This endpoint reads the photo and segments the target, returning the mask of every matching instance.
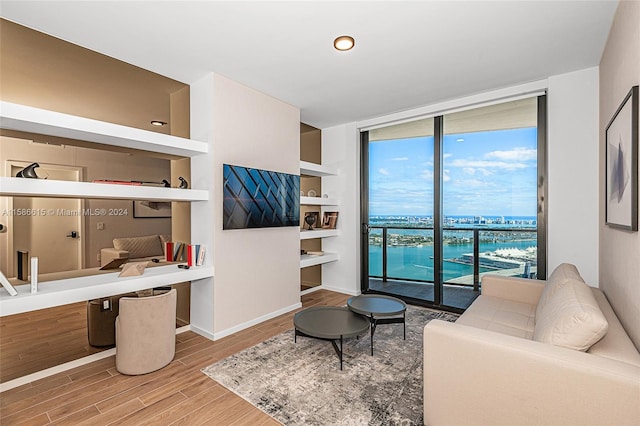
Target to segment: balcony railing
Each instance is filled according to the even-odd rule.
[[[472,286],[476,292],[479,288],[481,274],[491,272],[512,276],[534,277],[537,269],[537,232],[535,228],[513,227],[449,227],[443,227],[443,258],[442,275],[444,283]],[[417,282],[428,282],[433,283],[434,251],[433,227],[374,226],[369,226],[369,277],[381,279],[385,282],[390,279]]]

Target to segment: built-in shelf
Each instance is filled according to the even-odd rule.
[[[300,264],[300,268],[303,268],[327,263],[332,262],[339,260],[339,257],[337,253],[332,253],[326,252],[321,255],[301,255]]]
[[[300,230],[300,240],[319,238],[333,237],[339,235],[339,231],[336,229],[315,229],[310,231],[306,230]]]
[[[300,161],[300,174],[302,175],[320,177],[333,176],[337,176],[338,172],[336,168],[308,162],[304,161]]]
[[[125,185],[67,181],[5,177],[0,177],[0,196],[26,196],[62,198],[124,199],[160,201],[207,201],[210,194],[205,190],[169,188],[135,185]]]
[[[302,196],[300,198],[300,205],[324,205],[326,206],[331,205],[335,206],[339,205],[339,200],[332,198],[316,197]]]
[[[38,293],[30,294],[30,284],[14,286],[18,292],[18,296],[11,296],[4,288],[0,288],[0,317],[94,299],[184,282],[213,277],[213,267],[209,266],[193,267],[189,269],[181,269],[176,264],[146,268],[142,276],[118,278],[119,272],[87,276],[38,283]]]
[[[8,102],[0,101],[0,128],[5,129],[72,139],[119,147],[135,149],[185,157],[191,157],[207,153],[209,148],[206,143],[164,134],[71,115]]]

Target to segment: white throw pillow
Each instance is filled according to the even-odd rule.
[[[536,319],[533,336],[533,340],[554,345],[582,351],[586,351],[606,334],[608,327],[608,323],[597,303],[590,287],[583,282],[575,279],[567,279],[551,296]]]
[[[584,282],[575,265],[567,263],[562,263],[556,267],[548,279],[543,290],[536,309],[535,322],[539,316],[541,311],[549,300],[557,290],[569,280],[573,279]]]

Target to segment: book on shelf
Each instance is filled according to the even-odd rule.
[[[199,249],[197,252],[197,255],[196,266],[202,266],[204,261],[205,253],[205,247],[200,245],[198,245]]]
[[[197,253],[201,245],[197,244],[188,244],[187,247],[187,265],[190,266],[196,266],[197,262]]]
[[[175,262],[179,262],[183,260],[184,255],[185,243],[179,242],[174,242],[174,246],[173,259]]]
[[[165,242],[165,255],[166,261],[171,262],[173,261],[173,243],[172,241],[169,241]]]

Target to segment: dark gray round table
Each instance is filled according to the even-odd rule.
[[[340,368],[342,371],[343,357],[343,338],[357,336],[366,332],[370,327],[370,323],[368,319],[361,315],[355,313],[345,307],[320,306],[307,308],[295,314],[294,319],[294,326],[295,330],[294,341],[297,342],[297,336],[303,336],[323,340],[330,341],[340,361]]]
[[[390,296],[374,294],[365,294],[350,298],[347,302],[348,308],[354,312],[368,317],[370,322],[371,344],[371,355],[373,355],[373,337],[378,324],[403,323],[403,336],[406,341],[406,304],[401,300]]]

